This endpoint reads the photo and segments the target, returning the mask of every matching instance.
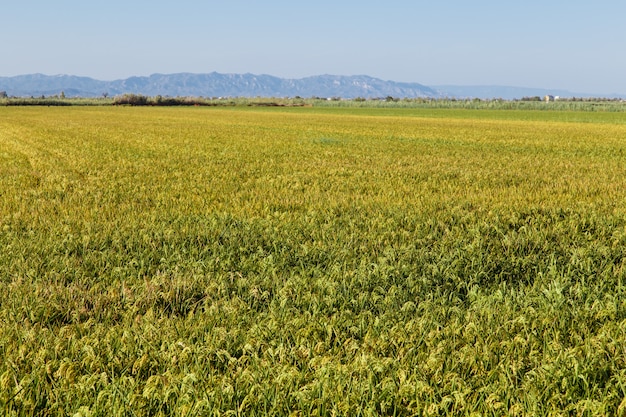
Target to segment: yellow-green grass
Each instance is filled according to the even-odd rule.
[[[626,413],[626,295],[623,283],[626,248],[626,127],[620,114],[597,113],[419,109],[73,108],[7,108],[0,109],[0,358],[0,411],[5,415],[473,415],[613,415]]]

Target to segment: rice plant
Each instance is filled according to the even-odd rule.
[[[619,113],[599,112],[442,109],[217,107],[170,108],[90,107],[5,107],[0,112],[0,360],[0,408],[6,416],[213,415],[398,415],[626,415],[626,296],[624,287],[626,234],[626,127]]]

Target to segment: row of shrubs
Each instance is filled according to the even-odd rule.
[[[215,102],[206,99],[193,97],[166,97],[158,96],[152,97],[136,94],[126,94],[109,99],[103,98],[60,98],[56,96],[46,97],[10,97],[0,98],[0,105],[11,106],[62,106],[85,105],[112,105],[151,106],[184,106],[201,105],[205,106],[217,104]]]
[[[469,99],[395,98],[390,96],[376,99],[358,97],[353,99],[346,100],[338,98],[303,97],[285,98],[257,97],[253,98],[239,97],[164,97],[159,95],[151,97],[139,94],[125,94],[111,98],[107,97],[93,98],[67,98],[58,96],[21,98],[17,97],[0,97],[0,106],[91,106],[114,105],[143,106],[274,106],[284,107],[305,106],[340,107],[404,107],[415,108],[419,107],[436,108],[511,109],[562,110],[595,111],[611,111],[622,112],[626,111],[626,102],[618,100],[597,99],[593,100],[563,99],[546,106],[543,102],[532,97],[525,97],[520,100],[509,100],[495,99],[491,100]]]
[[[138,94],[123,94],[125,95],[118,96],[113,99],[113,104],[118,105],[147,106],[179,106],[202,105],[211,105],[207,101],[201,98],[193,97],[163,97],[159,95],[154,97],[150,97]]]
[[[288,106],[302,106],[306,105],[305,100],[299,97],[295,98],[245,98],[241,97],[237,98],[219,98],[215,97],[211,98],[195,97],[164,97],[159,95],[152,97],[136,94],[124,94],[113,99],[113,105],[150,106],[273,106],[281,107]]]
[[[66,100],[59,99],[55,98],[7,98],[5,99],[0,99],[0,104],[7,106],[70,106],[74,104]]]

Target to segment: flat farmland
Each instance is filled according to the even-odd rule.
[[[215,415],[363,415],[626,415],[626,117],[624,113],[503,110],[312,108],[264,108],[0,107],[0,358],[0,410],[6,416]]]

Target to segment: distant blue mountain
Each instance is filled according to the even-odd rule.
[[[86,77],[67,75],[59,75],[51,76],[39,74],[23,75],[11,77],[0,77],[0,91],[4,91],[10,96],[49,96],[58,95],[62,92],[68,97],[99,97],[105,94],[113,96],[129,93],[140,94],[150,96],[193,97],[301,97],[382,98],[390,96],[397,98],[448,98],[515,99],[527,97],[551,95],[565,97],[597,97],[618,98],[626,95],[614,94],[610,96],[578,93],[573,93],[568,91],[502,86],[473,86],[443,85],[431,87],[416,83],[405,83],[383,80],[364,75],[347,76],[321,75],[297,79],[287,79],[267,75],[243,74],[224,74],[213,72],[204,74],[183,73],[171,74],[157,74],[135,77],[112,81],[102,81]]]
[[[106,94],[112,96],[128,93],[141,94],[151,96],[161,95],[166,96],[241,97],[298,97],[331,97],[352,98],[361,97],[368,98],[392,96],[400,98],[439,97],[439,93],[433,89],[417,83],[402,83],[382,80],[364,75],[350,76],[321,75],[298,79],[285,79],[267,75],[241,74],[222,74],[214,72],[207,74],[180,73],[176,74],[155,74],[143,77],[131,77],[123,80],[107,81],[96,80],[91,78],[66,75],[49,76],[40,74],[24,75],[12,77],[0,77],[0,91],[6,91],[9,96],[48,96],[63,93],[67,96],[96,97]]]

